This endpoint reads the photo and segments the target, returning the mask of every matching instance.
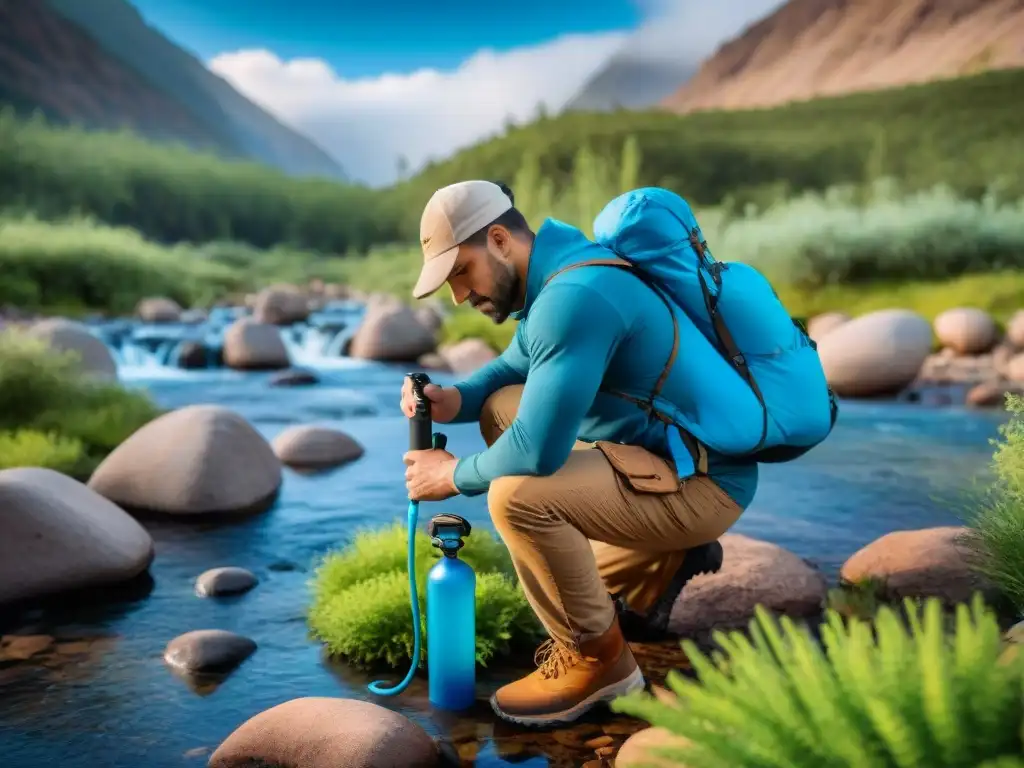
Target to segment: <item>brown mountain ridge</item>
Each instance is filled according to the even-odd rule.
[[[1024,66],[1024,0],[792,0],[719,48],[700,68],[693,78],[660,105],[679,113],[713,109],[737,109],[766,107],[818,97],[886,88],[966,75],[986,70]]]

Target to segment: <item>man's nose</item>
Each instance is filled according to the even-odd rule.
[[[454,284],[450,284],[453,303],[456,305],[460,305],[466,301],[470,293],[468,289]]]

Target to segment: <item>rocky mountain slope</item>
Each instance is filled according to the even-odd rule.
[[[630,46],[611,57],[584,85],[578,93],[567,104],[564,110],[593,111],[608,111],[620,108],[631,109],[644,109],[656,104],[675,91],[679,83],[688,80],[696,71],[699,65],[698,61],[668,59],[663,57],[652,57],[634,49]]]
[[[865,90],[873,90],[969,74],[990,69],[1024,66],[1024,0],[792,0],[724,45],[702,65],[696,75],[661,104],[676,113],[708,109],[736,109],[770,106],[792,101]]]
[[[38,109],[54,122],[75,123],[94,129],[128,128],[154,139],[179,141],[194,147],[212,149],[224,155],[256,160],[294,175],[345,176],[339,165],[313,142],[288,127],[234,90],[229,84],[206,69],[201,62],[146,24],[140,14],[125,0],[0,0],[0,106],[11,105],[22,115]]]

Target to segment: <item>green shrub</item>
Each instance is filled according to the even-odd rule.
[[[970,549],[972,566],[992,583],[1011,602],[1018,613],[1024,612],[1024,398],[1011,394],[1007,396],[1007,406],[1010,416],[1008,422],[1000,426],[1001,440],[994,441],[997,446],[993,456],[994,484],[987,492],[980,494],[967,516],[968,533],[966,540]]]
[[[739,632],[715,634],[720,650],[705,657],[690,640],[683,644],[699,680],[691,680],[673,672],[667,683],[679,698],[679,705],[666,704],[647,694],[635,694],[613,701],[613,709],[640,717],[689,740],[689,744],[668,749],[663,754],[690,768],[951,768],[1024,767],[1024,662],[1019,654],[1000,662],[1002,643],[997,621],[977,595],[971,605],[957,605],[953,638],[944,635],[941,602],[929,598],[922,611],[909,599],[904,604],[909,630],[891,607],[881,607],[873,623],[856,620],[846,623],[832,611],[821,628],[822,646],[786,617],[777,622],[761,607],[750,626],[751,640]]]
[[[145,393],[128,389],[118,384],[91,380],[79,374],[77,356],[72,353],[59,353],[15,330],[0,332],[0,467],[47,466],[78,478],[86,478],[103,458],[140,427],[159,415],[160,411]]]
[[[965,274],[1024,269],[1024,199],[1011,203],[1000,203],[994,196],[975,201],[960,198],[944,186],[907,194],[890,181],[875,183],[869,192],[854,188],[833,188],[825,195],[811,194],[775,204],[764,212],[730,220],[717,232],[706,232],[711,250],[720,259],[753,263],[782,283],[815,289],[828,284],[841,285],[882,281],[937,280]]]
[[[314,594],[307,621],[315,638],[324,643],[330,652],[356,664],[367,665],[382,661],[394,667],[410,661],[414,649],[407,566],[407,527],[397,523],[379,531],[361,531],[345,549],[328,554],[319,565],[311,585]],[[477,576],[476,605],[476,645],[478,662],[484,666],[490,659],[542,638],[539,625],[515,577],[507,549],[487,531],[476,528],[468,538],[459,556],[472,566]],[[426,657],[426,574],[440,556],[424,533],[416,533],[416,570],[423,646],[422,664]]]
[[[89,473],[89,469],[85,446],[79,439],[63,436],[54,432],[42,432],[35,430],[20,430],[13,432],[0,432],[0,470],[21,467],[40,467],[54,470],[75,477],[81,477]]]

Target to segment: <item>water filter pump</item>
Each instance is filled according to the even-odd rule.
[[[428,680],[430,703],[440,709],[459,710],[471,707],[475,699],[475,573],[469,565],[457,556],[471,530],[469,523],[457,515],[441,514],[431,519],[428,529],[433,545],[441,551],[442,557],[430,570],[427,577]],[[415,536],[418,523],[419,502],[410,500],[408,510],[408,568],[414,643],[411,665],[406,677],[394,687],[386,688],[381,680],[371,683],[367,688],[375,694],[389,696],[403,692],[412,681],[421,658],[421,624],[415,572]],[[445,449],[447,442],[445,434],[432,432],[431,405],[423,390],[430,381],[425,373],[410,373],[416,405],[414,413],[410,420],[410,450]]]

